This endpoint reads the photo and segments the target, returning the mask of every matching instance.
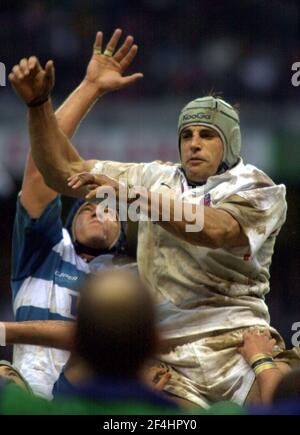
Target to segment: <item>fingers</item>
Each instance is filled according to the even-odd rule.
[[[122,59],[120,59],[120,63],[122,70],[123,71],[124,71],[129,67],[136,55],[138,50],[138,46],[134,44]],[[116,60],[116,57],[115,58]]]
[[[19,62],[19,66],[21,71],[24,76],[27,76],[28,75],[30,71],[29,72],[28,60],[25,58],[24,58]]]
[[[265,329],[260,333],[263,335],[269,338],[271,338],[271,334],[269,329]]]
[[[85,197],[87,200],[102,199],[106,196],[107,192],[107,188],[109,187],[111,187],[106,184],[102,184],[104,185],[96,186],[98,187],[88,192]]]
[[[15,79],[15,77],[13,73],[10,73],[8,76],[9,81],[12,83],[14,83]]]
[[[91,191],[92,190],[97,189],[95,188],[100,187],[96,184],[88,184],[87,187],[87,189]]]
[[[69,177],[67,181],[68,181],[67,185],[73,189],[77,189],[85,185],[95,183],[94,176],[93,174],[87,173],[83,173],[73,176]]]
[[[169,381],[171,378],[171,374],[169,372],[165,372],[167,373],[162,374],[159,379],[158,382],[155,383],[154,386],[156,390],[162,390]]]
[[[275,339],[271,339],[270,341],[270,345],[274,347],[276,344],[276,340]]]
[[[97,198],[97,193],[101,188],[102,187],[98,187],[95,189],[90,191],[85,197],[87,200],[92,200],[96,198]],[[99,196],[99,193],[98,194]]]
[[[24,76],[21,70],[19,65],[15,65],[12,69],[13,81],[21,80],[25,77]]]
[[[130,85],[137,81],[138,80],[144,77],[142,73],[136,73],[129,76],[125,77],[122,78],[121,87],[125,87]]]
[[[52,60],[50,60],[46,63],[45,70],[45,77],[48,82],[50,88],[52,88],[54,84],[55,77],[55,73],[54,64]]]
[[[111,38],[106,47],[106,50],[108,50],[112,53],[113,53],[120,38],[122,31],[121,29],[116,29],[113,34]]]
[[[117,62],[121,62],[122,60],[128,53],[132,47],[133,42],[134,38],[132,36],[128,36],[123,44],[119,49],[114,56],[114,58]]]
[[[37,57],[33,56],[31,56],[28,61],[28,66],[30,71],[37,72],[41,71],[42,69],[42,68],[39,61]]]
[[[95,41],[93,47],[93,53],[98,52],[100,55],[102,48],[103,36],[103,32],[100,32],[100,31],[96,33]]]
[[[68,182],[76,179],[85,177],[86,175],[90,175],[90,173],[88,172],[83,172],[76,174],[69,177],[68,178],[67,180]]]
[[[162,368],[156,367],[155,366],[148,369],[148,376],[151,377],[152,381],[156,381],[160,375],[164,375],[162,374],[166,373],[166,369],[164,368]]]
[[[52,60],[51,60],[47,61],[47,62],[45,66],[45,70],[46,76],[51,76],[52,72],[53,74],[54,68],[54,64]]]
[[[11,82],[15,82],[23,79],[31,73],[34,72],[38,72],[42,70],[42,68],[38,60],[35,56],[33,56],[28,59],[26,58],[22,58],[20,62],[12,68],[12,72],[9,75],[9,79]]]

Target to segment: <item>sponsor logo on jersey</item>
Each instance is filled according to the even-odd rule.
[[[78,280],[78,276],[73,276],[63,272],[55,271],[55,276],[61,279],[64,279],[70,281],[76,281]]]

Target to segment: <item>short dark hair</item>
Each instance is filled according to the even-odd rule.
[[[96,277],[90,277],[86,282],[79,298],[77,323],[76,344],[76,351],[88,364],[94,372],[100,376],[127,377],[135,377],[147,358],[153,355],[156,342],[156,334],[154,310],[154,306],[148,290],[134,272],[114,269],[98,273]]]

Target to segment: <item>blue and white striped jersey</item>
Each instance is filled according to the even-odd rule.
[[[16,321],[43,320],[74,320],[76,316],[76,304],[79,288],[86,275],[95,269],[111,266],[113,257],[109,254],[99,257],[88,264],[76,253],[68,231],[63,228],[61,218],[61,199],[57,196],[47,207],[39,219],[32,219],[22,205],[18,198],[13,236],[12,249],[13,260],[11,281],[13,296],[13,304]],[[69,356],[68,352],[38,346],[20,345],[15,345],[13,362],[30,384],[36,394],[51,398],[52,388]]]

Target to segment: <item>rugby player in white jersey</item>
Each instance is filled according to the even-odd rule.
[[[170,200],[170,219],[163,222],[160,208],[157,222],[145,221],[139,223],[138,240],[138,264],[141,275],[150,284],[158,305],[160,326],[168,345],[166,352],[158,357],[159,362],[168,367],[172,374],[171,382],[165,388],[169,393],[201,406],[209,402],[228,398],[242,405],[251,391],[255,392],[255,377],[251,368],[235,349],[241,344],[244,331],[252,326],[270,329],[277,342],[274,351],[280,369],[284,371],[289,369],[283,354],[284,344],[279,334],[270,325],[269,313],[264,298],[269,289],[269,270],[276,237],[286,217],[285,185],[277,185],[262,171],[251,165],[245,165],[240,157],[241,143],[239,116],[235,109],[223,100],[209,96],[191,101],[181,112],[178,125],[180,164],[168,166],[157,163],[125,163],[106,161],[84,161],[61,131],[54,116],[50,95],[54,81],[54,64],[50,60],[44,69],[30,65],[28,75],[20,74],[20,65],[15,67],[9,77],[17,93],[29,107],[29,131],[34,160],[49,186],[67,195],[82,196],[87,194],[87,188],[110,185],[118,196],[124,179],[131,186],[143,186],[147,192],[141,195],[144,211],[149,214],[153,203],[150,192],[160,192],[159,206],[167,195]],[[110,91],[121,88],[122,76],[127,63],[120,49],[114,54],[121,32],[117,29],[102,55],[101,50],[102,37],[96,45],[93,60],[98,69],[96,76],[87,73],[84,87],[79,87],[75,92],[76,97],[73,101],[77,120],[81,119],[98,98]],[[200,215],[205,217],[201,231],[187,232],[188,219],[175,219],[176,206],[184,201],[191,203],[195,222]],[[88,198],[96,197],[96,189],[88,192]],[[136,74],[131,77],[137,79],[142,75]]]

